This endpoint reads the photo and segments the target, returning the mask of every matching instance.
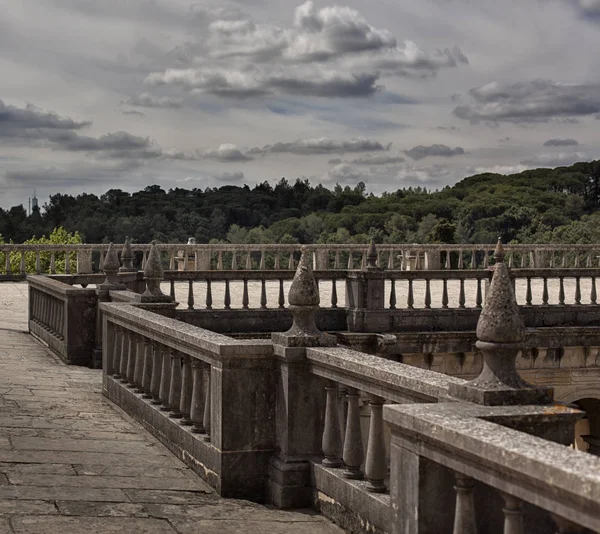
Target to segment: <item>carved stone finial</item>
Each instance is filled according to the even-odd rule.
[[[367,253],[367,269],[378,269],[377,262],[378,256],[375,244],[374,238],[372,236],[370,243]]]
[[[126,287],[118,281],[119,262],[116,250],[111,242],[109,245],[103,264],[103,270],[106,275],[105,281],[97,287],[102,290],[119,289],[123,289]]]
[[[462,384],[450,384],[449,395],[480,404],[489,405],[544,404],[552,402],[553,390],[534,386],[524,381],[517,372],[515,361],[518,354],[524,347],[525,326],[520,316],[508,269],[504,261],[499,261],[495,267],[487,298],[477,324],[477,340],[476,347],[481,350],[483,357],[483,367],[479,376],[472,381]],[[502,259],[504,253],[500,242],[498,248]]]
[[[118,270],[121,272],[135,272],[135,267],[134,269],[133,264],[134,256],[131,247],[129,237],[127,236],[124,243],[121,256],[122,267]]]
[[[309,259],[309,253],[306,247],[302,247],[301,251],[302,253],[296,272],[289,291],[288,300],[289,304],[295,306],[318,306],[320,302],[320,298],[318,286],[313,274]]]
[[[164,271],[162,265],[160,256],[155,241],[153,241],[150,250],[144,270],[144,279],[146,283],[146,290],[143,295],[145,297],[162,297],[166,296],[162,292],[160,285],[163,279]]]
[[[499,237],[496,246],[494,253],[494,257],[495,263],[500,263],[504,262],[505,255],[505,251],[503,246],[501,237]]]

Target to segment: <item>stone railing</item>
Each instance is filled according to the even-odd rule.
[[[104,303],[100,306],[103,316],[103,394],[137,419],[212,485],[224,496],[259,500],[264,499],[267,466],[272,450],[273,419],[270,411],[274,403],[274,392],[271,388],[273,372],[272,345],[259,342],[236,340],[125,304]]]
[[[92,352],[95,342],[97,297],[95,289],[76,288],[48,277],[32,275],[28,277],[29,293],[29,331],[48,345],[50,349],[66,363],[80,365],[90,365],[92,360]]]
[[[368,245],[291,245],[268,244],[246,245],[220,244],[160,244],[156,246],[160,252],[163,265],[170,270],[280,270],[295,269],[303,246],[311,256],[313,268],[317,270],[336,269],[361,269],[367,266]],[[85,274],[102,271],[105,256],[108,249],[108,244],[54,245],[32,245],[0,244],[0,280],[24,279],[26,274]],[[379,244],[377,248],[376,266],[390,270],[415,270],[484,269],[493,263],[493,245]],[[588,245],[560,245],[532,244],[528,245],[506,245],[507,265],[516,268],[591,268],[600,265],[600,244]],[[143,269],[152,244],[128,244],[122,255],[132,267]],[[64,266],[59,273],[58,263]],[[126,245],[114,245],[119,248]]]

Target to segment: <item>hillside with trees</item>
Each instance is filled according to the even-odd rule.
[[[101,196],[54,194],[42,208],[28,216],[22,205],[0,211],[0,239],[17,243],[50,234],[58,227],[77,234],[87,243],[121,242],[129,235],[137,242],[149,242],[154,239],[164,243],[186,242],[189,237],[195,237],[197,242],[264,243],[365,243],[372,235],[377,242],[403,242],[492,243],[501,235],[506,242],[585,243],[600,242],[600,160],[552,169],[537,169],[507,176],[489,173],[472,176],[438,191],[430,191],[422,187],[400,189],[377,196],[367,193],[363,182],[353,187],[337,185],[331,189],[299,179],[292,183],[283,177],[274,187],[267,182],[251,187],[228,186],[189,190],[177,188],[166,191],[155,184],[133,194],[113,188]]]

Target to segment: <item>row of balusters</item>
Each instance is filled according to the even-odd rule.
[[[71,251],[50,251],[50,258],[48,270],[48,273],[42,273],[42,262],[41,255],[43,251],[27,252],[28,251],[4,252],[4,270],[7,275],[13,274],[11,258],[11,254],[20,254],[18,273],[13,273],[22,275],[26,274],[26,255],[35,254],[35,270],[36,274],[56,274],[56,254],[65,254],[65,265],[64,274],[71,274]]]
[[[226,279],[222,282],[225,283],[223,308],[227,310],[231,309],[232,302],[231,295],[231,281]],[[195,309],[196,298],[195,300],[194,286],[195,280],[188,280],[187,305],[189,310]],[[282,310],[286,305],[285,289],[284,285],[285,279],[278,279],[279,288],[278,293],[277,307]],[[205,280],[206,285],[205,304],[205,309],[212,309],[213,305],[212,280]],[[267,296],[266,279],[259,280],[261,285],[260,296],[260,309],[266,309],[269,303]],[[242,294],[242,309],[249,309],[249,280],[245,279],[241,281],[243,285]],[[338,304],[337,289],[336,284],[337,280],[331,280],[331,289],[330,308],[337,308]],[[175,288],[176,280],[170,280],[170,296],[176,301]]]
[[[322,463],[325,467],[342,469],[342,476],[348,479],[357,480],[365,479],[367,490],[376,493],[381,493],[389,491],[385,482],[388,472],[383,416],[384,398],[370,394],[368,404],[370,412],[368,437],[366,455],[363,445],[360,416],[360,393],[356,389],[332,383],[326,389],[326,402],[324,428],[322,439],[323,458]]]
[[[211,441],[211,366],[206,363],[117,325],[113,325],[113,337],[112,358],[106,372],[127,386],[175,419],[179,419],[182,425],[190,426],[192,432],[202,435],[205,441]]]
[[[582,297],[581,284],[581,277],[574,277],[575,281],[574,300],[575,304],[581,304]],[[531,306],[533,302],[532,287],[532,281],[533,277],[526,277],[526,304]],[[564,281],[565,277],[559,277],[559,284],[558,301],[559,305],[565,305],[565,288]],[[589,299],[591,304],[597,304],[597,298],[596,277],[591,277],[590,294]],[[547,277],[543,277],[542,304],[547,305],[549,302],[548,279]],[[513,281],[513,288],[514,286],[514,279]]]
[[[32,288],[30,300],[31,320],[61,340],[64,340],[65,314],[65,302],[58,298],[38,290]]]

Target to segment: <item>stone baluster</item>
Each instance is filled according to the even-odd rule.
[[[353,388],[348,388],[347,399],[347,412],[342,459],[345,466],[343,477],[350,479],[363,479],[363,474],[361,469],[364,459],[364,454],[361,430],[359,401],[360,397],[358,391]]]
[[[352,251],[349,251],[347,269],[352,271],[354,262],[353,255]]]
[[[295,269],[295,266],[294,255],[293,251],[290,251],[289,259],[288,264],[288,269],[291,270]]]
[[[133,387],[137,354],[137,350],[138,334],[130,332],[129,337],[129,345],[127,365],[126,374],[126,382],[129,387]]]
[[[148,257],[148,252],[149,251],[145,250],[143,252],[141,268],[143,270],[145,269]]]
[[[7,249],[5,253],[5,271],[7,275],[10,275],[12,271],[11,270],[11,251]]]
[[[142,392],[143,366],[144,368],[144,343],[143,345],[144,338],[138,334],[136,337],[136,354],[134,371],[133,378],[133,384],[135,387],[136,392]]]
[[[387,269],[390,270],[394,270],[395,268],[394,255],[394,251],[392,250],[390,250],[388,254],[388,258]]]
[[[217,270],[222,271],[223,269],[223,251],[221,250],[218,251],[217,264]]]
[[[593,305],[597,303],[597,294],[596,281],[596,277],[593,276],[591,279],[590,301]]]
[[[464,279],[460,279],[459,284],[459,308],[465,308],[466,301],[465,292],[465,281]]]
[[[244,286],[242,293],[242,309],[247,310],[250,303],[250,299],[248,295],[248,281],[245,277],[243,282]]]
[[[65,274],[69,274],[71,273],[70,260],[70,251],[66,250],[65,253]]]
[[[286,308],[285,307],[285,298],[284,285],[284,281],[283,279],[279,279],[279,293],[278,304],[280,309]]]
[[[205,400],[204,381],[204,363],[201,361],[196,359],[192,359],[192,378],[193,382],[190,412],[190,419],[193,425],[191,432],[203,434],[204,432],[204,404]]]
[[[55,251],[53,250],[51,251],[50,262],[50,273],[52,274],[56,274],[56,270]]]
[[[234,250],[232,253],[232,257],[231,270],[236,270],[238,269],[237,258],[237,252]]]
[[[341,264],[340,251],[338,250],[335,251],[334,264],[334,268],[335,270],[339,270],[341,268]]]
[[[426,310],[431,308],[431,293],[430,280],[428,277],[425,281],[425,295],[424,302]]]
[[[442,302],[442,308],[447,309],[448,307],[449,302],[448,293],[448,281],[444,277],[443,281]]]
[[[471,253],[471,260],[470,267],[471,269],[475,269],[477,268],[476,251],[477,250],[472,250]]]
[[[191,409],[193,389],[193,379],[191,361],[191,357],[187,355],[184,355],[182,361],[182,373],[181,392],[179,410],[182,415],[181,424],[191,426],[193,423],[191,419]]]
[[[580,306],[581,302],[581,294],[580,277],[578,276],[574,279],[576,280],[575,295],[575,304]]]
[[[175,282],[172,278],[172,280],[170,280],[170,296],[173,301],[175,300]]]
[[[153,348],[151,340],[148,338],[144,338],[143,342],[144,346],[144,351],[143,366],[141,382],[141,390],[145,399],[152,399],[151,389],[152,375],[154,367],[153,366]]]
[[[159,390],[159,398],[161,405],[161,410],[168,411],[169,407],[170,387],[171,381],[171,361],[173,352],[171,348],[166,347],[162,352],[162,361],[161,380]]]
[[[175,270],[176,266],[175,265],[175,253],[174,251],[170,251],[169,258],[169,270]]]
[[[114,375],[115,371],[118,367],[120,363],[120,327],[113,323],[108,323],[112,331],[112,345],[111,350],[107,356],[105,373],[108,375]]]
[[[367,449],[365,465],[365,476],[367,480],[367,490],[371,492],[378,493],[386,492],[387,488],[384,482],[387,471],[385,440],[382,412],[384,399],[371,394],[369,402],[370,410],[371,414],[370,418],[368,444]]]
[[[464,262],[463,249],[460,249],[459,252],[458,265],[458,269],[460,270],[464,269]]]
[[[261,288],[260,305],[261,309],[266,309],[267,307],[267,300],[266,285],[266,281],[263,277],[263,279],[261,279]]]
[[[525,268],[526,264],[526,253],[527,252],[523,251],[521,253],[521,261],[520,268]]]
[[[181,418],[183,414],[181,413],[179,408],[181,400],[182,384],[182,356],[179,351],[173,350],[171,354],[171,379],[169,389],[169,399],[168,404],[171,410],[169,413],[169,417],[176,418]]]
[[[504,525],[503,534],[524,534],[523,515],[522,503],[520,499],[508,494],[502,492],[502,495],[505,505],[502,510],[504,514]]]
[[[183,270],[184,272],[188,270],[188,262],[189,256],[187,248],[184,250],[183,259]]]
[[[413,284],[413,280],[409,278],[408,283],[407,302],[407,306],[410,310],[414,308],[414,301]]]
[[[212,309],[212,302],[213,304],[212,295],[212,283],[210,279],[207,279],[206,284],[206,296],[205,303],[206,309]]]
[[[99,268],[99,269],[101,272],[104,268],[104,263],[105,253],[104,251],[100,251]]]
[[[35,265],[35,270],[37,275],[41,274],[41,264],[40,251],[38,250],[36,250]]]
[[[532,304],[532,292],[531,281],[531,277],[527,276],[526,281],[527,281],[526,300],[526,304],[529,306],[533,305]]]
[[[116,371],[115,378],[121,379],[121,382],[126,383],[126,372],[128,363],[129,353],[129,337],[130,333],[127,329],[123,328],[121,332],[121,346],[120,361],[119,368],[114,370]]]
[[[160,405],[160,388],[162,376],[163,362],[163,352],[160,345],[154,341],[152,344],[152,373],[150,387],[150,391],[152,398],[152,404]]]
[[[508,259],[508,265],[509,269],[512,269],[513,265],[513,254],[512,250],[509,254]]]
[[[390,289],[389,308],[392,309],[396,309],[397,298],[396,293],[396,280],[392,278],[390,282]]]
[[[224,304],[224,308],[227,310],[231,309],[231,302],[230,287],[230,283],[229,279],[226,279],[225,282]]]
[[[274,257],[274,270],[280,270],[280,252],[278,251],[276,251]]]
[[[564,268],[566,267],[566,256],[567,256],[566,252],[563,252],[562,254],[562,258],[561,267]]]
[[[445,262],[445,269],[449,270],[450,268],[451,270],[451,260],[450,251],[446,251]]]
[[[331,307],[333,308],[337,308],[338,299],[337,294],[337,281],[334,277],[331,282],[332,283],[331,296]]]
[[[367,253],[365,252],[362,253],[361,262],[361,270],[365,270],[367,267]]]
[[[579,268],[579,252],[575,252],[574,267],[575,268]]]
[[[187,300],[188,310],[193,310],[194,308],[194,295],[193,280],[190,279],[188,282],[188,296]]]
[[[342,452],[341,433],[337,400],[338,393],[336,385],[332,383],[326,388],[326,399],[325,420],[322,441],[322,446],[324,457],[322,464],[327,467],[339,467],[343,464],[341,460]]]
[[[26,258],[25,251],[21,251],[20,256],[20,274],[25,276],[26,272]],[[10,260],[10,255],[7,251],[7,255]]]
[[[454,488],[456,492],[456,501],[453,530],[453,534],[477,534],[474,499],[473,488],[474,490],[474,484],[472,479],[459,473],[455,473],[456,483]]]
[[[564,277],[560,276],[559,279],[559,305],[565,305],[565,296],[564,281]]]
[[[556,251],[552,250],[550,259],[549,266],[550,268],[554,268],[556,263],[555,252]],[[510,263],[509,266],[510,268]]]
[[[530,251],[529,254],[529,267],[531,268],[535,268],[536,266],[535,256],[533,251]]]
[[[543,278],[543,288],[542,301],[544,305],[547,305],[549,300],[548,281],[548,279],[545,275]]]
[[[252,251],[248,251],[246,257],[246,262],[245,269],[248,270],[252,270]]]
[[[261,254],[259,268],[261,271],[265,270],[266,266],[265,255],[265,251],[263,250],[262,249]]]
[[[483,250],[483,268],[486,269],[488,268],[489,264],[489,255],[487,250]]]
[[[210,441],[212,432],[211,431],[211,366],[208,364],[206,372],[205,391],[204,412],[203,416],[204,440],[206,441]]]
[[[592,260],[591,253],[588,253],[586,257],[586,266],[587,268],[591,268],[592,264]]]

